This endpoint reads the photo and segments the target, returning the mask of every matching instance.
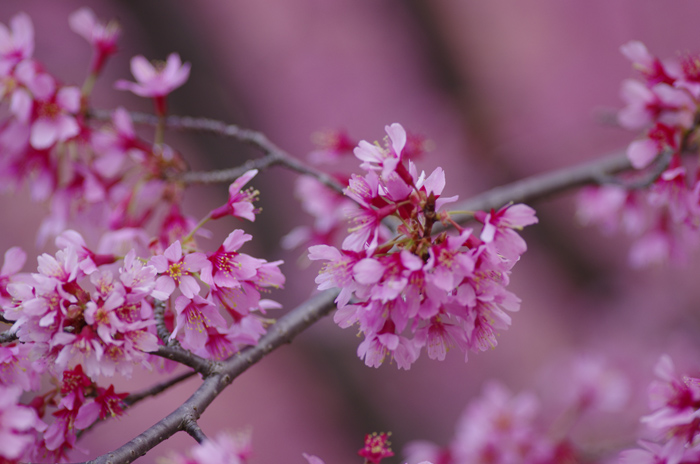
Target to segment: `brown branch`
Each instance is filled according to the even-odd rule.
[[[17,340],[18,338],[16,334],[16,333],[15,333],[7,331],[0,333],[0,344],[13,342]]]
[[[464,202],[461,206],[467,206],[463,209],[485,211],[502,206],[510,202],[517,203],[529,203],[586,185],[597,185],[609,183],[609,175],[617,173],[631,169],[631,164],[624,153],[620,153],[611,156],[554,171],[532,176],[488,191],[473,197]]]
[[[182,429],[197,441],[197,443],[202,444],[207,438],[206,436],[194,418],[188,417],[183,420],[183,424]]]
[[[171,333],[170,333],[165,324],[164,314],[166,305],[164,301],[159,300],[155,300],[154,307],[153,315],[156,322],[156,332],[159,338],[165,345],[169,345]]]
[[[165,126],[171,130],[204,132],[231,138],[248,144],[260,150],[266,155],[262,158],[257,160],[250,160],[238,167],[224,170],[201,172],[189,172],[181,174],[178,179],[188,184],[202,184],[231,182],[250,169],[262,169],[275,165],[282,165],[296,172],[314,177],[322,183],[337,192],[342,193],[344,187],[331,176],[304,163],[280,148],[269,140],[263,133],[212,119],[174,116],[170,116],[165,119]],[[159,120],[157,116],[145,113],[131,112],[130,115],[134,123],[157,127]],[[90,114],[93,118],[101,120],[108,120],[112,117],[110,112],[103,110],[93,110]]]
[[[219,368],[219,363],[201,357],[179,346],[179,343],[173,344],[170,346],[159,346],[158,350],[149,354],[151,354],[171,360],[192,368],[206,377],[218,372]]]

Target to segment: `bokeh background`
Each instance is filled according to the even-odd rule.
[[[447,172],[446,194],[466,197],[517,179],[620,151],[634,136],[613,124],[621,80],[632,75],[631,65],[619,52],[619,46],[632,39],[642,40],[660,58],[700,52],[697,24],[700,3],[689,0],[575,0],[329,0],[76,1],[2,0],[0,18],[5,24],[18,10],[30,13],[36,28],[36,57],[66,83],[82,84],[92,52],[86,42],[68,29],[67,16],[81,6],[90,6],[102,19],[118,18],[122,28],[121,51],[109,64],[94,93],[95,106],[108,109],[120,104],[134,110],[150,110],[150,102],[111,88],[116,78],[130,78],[129,59],[138,53],[159,60],[176,51],[193,66],[189,82],[171,95],[170,108],[174,114],[211,117],[259,130],[281,147],[302,159],[314,148],[310,136],[319,130],[344,128],[356,139],[381,140],[384,126],[395,121],[431,140],[435,148],[418,163],[426,171],[441,165]],[[239,378],[205,413],[200,423],[207,435],[219,430],[253,429],[254,462],[304,463],[302,452],[318,455],[328,463],[359,463],[356,452],[367,432],[392,430],[395,452],[410,440],[427,439],[447,445],[461,411],[487,379],[496,378],[515,391],[541,384],[555,392],[567,390],[569,379],[547,368],[578,352],[605,356],[632,376],[633,400],[626,413],[604,419],[619,432],[610,446],[630,446],[653,363],[661,353],[670,352],[679,365],[697,369],[700,289],[696,265],[629,271],[627,264],[628,241],[577,225],[572,194],[535,204],[541,223],[524,232],[530,248],[513,273],[511,289],[524,301],[511,329],[500,337],[498,349],[464,358],[454,350],[443,363],[422,357],[410,371],[398,371],[394,364],[370,370],[354,354],[359,341],[352,329],[340,330],[327,318]],[[286,289],[270,296],[290,309],[310,296],[317,268],[299,268],[300,249],[291,253],[280,248],[279,238],[307,218],[292,199],[295,174],[276,168],[259,175],[253,183],[261,192],[262,214],[254,224],[229,222],[212,228],[222,239],[232,228],[243,227],[256,238],[245,251],[269,259],[285,259]],[[128,417],[98,427],[83,439],[91,454],[72,458],[79,462],[119,446],[169,412],[197,387],[192,380],[130,413]],[[232,167],[257,153],[233,141],[196,134],[167,134],[167,142],[180,151],[196,170]],[[26,192],[0,199],[3,249],[19,244],[32,254],[35,228],[45,210],[28,202]],[[193,188],[187,200],[187,211],[197,218],[225,200],[226,186]],[[149,453],[140,462],[151,463],[171,449],[185,450],[194,442],[182,433]],[[141,374],[132,379],[116,379],[118,389],[133,391],[151,379]],[[610,434],[598,424],[580,432],[584,440]]]

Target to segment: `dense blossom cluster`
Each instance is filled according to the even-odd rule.
[[[687,261],[687,250],[697,248],[700,229],[700,177],[696,160],[682,155],[697,152],[698,112],[700,108],[700,55],[689,55],[678,61],[662,61],[650,54],[646,47],[638,41],[631,41],[620,49],[639,72],[642,78],[623,81],[622,96],[627,106],[619,112],[618,121],[622,127],[636,131],[643,130],[643,136],[629,145],[627,155],[633,167],[644,172],[654,172],[658,164],[664,171],[645,189],[630,189],[616,185],[585,188],[579,198],[579,216],[585,222],[599,223],[608,232],[620,229],[635,238],[629,258],[632,265],[639,267],[672,259],[678,261]],[[630,181],[638,180],[639,176],[631,176]]]
[[[17,246],[7,251],[0,275],[0,321],[11,326],[0,346],[0,397],[0,456],[11,463],[20,460],[51,462],[63,460],[76,445],[77,434],[98,420],[121,414],[127,394],[97,385],[102,377],[131,376],[135,365],[150,369],[158,365],[153,356],[163,344],[176,344],[206,359],[222,359],[259,340],[269,322],[262,313],[281,306],[261,296],[269,288],[284,285],[278,262],[268,262],[240,252],[240,248],[253,237],[235,229],[215,251],[201,250],[195,238],[204,222],[229,216],[255,221],[257,191],[241,189],[258,173],[252,169],[231,184],[228,202],[206,215],[199,223],[180,211],[185,186],[174,177],[188,168],[179,155],[162,141],[162,126],[157,129],[154,144],[137,137],[129,114],[120,107],[106,124],[92,119],[89,104],[91,90],[108,57],[116,52],[119,29],[116,23],[102,24],[89,9],[80,9],[70,17],[70,26],[93,46],[94,56],[83,89],[62,84],[32,57],[34,42],[32,21],[22,13],[12,19],[8,28],[0,24],[0,93],[3,117],[0,127],[0,178],[9,186],[28,184],[34,201],[50,200],[51,214],[40,227],[39,243],[55,236],[56,253],[41,253],[32,273],[20,273],[28,258]],[[162,68],[139,56],[131,61],[135,82],[119,81],[116,87],[153,99],[158,116],[165,116],[167,95],[187,80],[190,68],[173,53]],[[20,392],[42,390],[27,407],[18,403]],[[51,378],[55,387],[46,391],[41,376]],[[171,335],[159,339],[163,329]]]
[[[343,328],[358,324],[364,339],[358,349],[358,354],[368,366],[377,367],[389,356],[401,368],[408,369],[425,346],[431,359],[444,359],[449,348],[455,346],[464,351],[483,351],[496,345],[498,332],[507,329],[511,322],[508,312],[518,311],[520,300],[506,289],[511,269],[526,249],[526,244],[516,231],[537,221],[533,209],[524,205],[508,205],[497,211],[473,213],[474,219],[484,225],[477,235],[471,228],[463,228],[451,221],[443,206],[456,201],[457,197],[444,197],[445,173],[438,167],[429,175],[418,171],[414,163],[404,156],[408,138],[402,126],[396,123],[386,127],[387,141],[385,147],[362,140],[353,152],[367,173],[363,176],[353,174],[344,193],[359,206],[350,210],[350,231],[339,249],[326,243],[309,247],[309,259],[326,261],[316,281],[319,289],[340,288],[334,320]],[[317,196],[313,201],[321,207],[308,209],[317,212],[342,203],[327,192],[320,200]],[[440,222],[456,227],[457,235],[432,234],[433,225]],[[390,219],[396,219],[396,231],[387,224]]]

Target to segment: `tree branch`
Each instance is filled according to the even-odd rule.
[[[183,430],[187,433],[197,441],[197,443],[202,444],[207,438],[203,431],[194,418],[188,417],[183,422]]]
[[[0,344],[13,342],[17,340],[18,338],[16,334],[9,331],[5,331],[5,332],[0,333]]]
[[[169,359],[189,367],[200,373],[205,377],[211,375],[219,370],[219,365],[220,363],[203,358],[179,346],[179,343],[175,342],[176,343],[169,346],[159,346],[158,350],[150,353],[154,355]]]
[[[174,116],[170,116],[165,119],[165,126],[172,130],[205,132],[234,139],[248,144],[262,151],[266,156],[257,160],[250,160],[238,167],[224,170],[203,172],[187,172],[180,175],[178,179],[188,184],[200,183],[198,184],[231,182],[250,169],[262,169],[275,165],[283,165],[298,173],[313,176],[322,183],[337,192],[342,194],[343,186],[329,175],[302,162],[277,146],[268,139],[263,133],[212,119]],[[159,121],[157,116],[145,113],[131,112],[130,115],[134,123],[152,126],[157,126]],[[110,112],[103,110],[93,110],[90,116],[100,120],[108,120],[112,117]]]

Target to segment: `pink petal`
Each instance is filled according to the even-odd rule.
[[[57,92],[56,99],[57,102],[61,108],[70,113],[77,113],[80,108],[81,93],[79,89],[73,86],[63,87]]]
[[[14,44],[15,44],[15,48],[21,50],[24,57],[28,57],[32,55],[34,48],[34,31],[32,22],[29,16],[24,13],[19,13],[13,17],[11,21],[11,26]]]
[[[237,195],[241,190],[243,186],[247,184],[252,178],[256,176],[259,171],[257,169],[253,169],[246,172],[235,180],[229,187],[229,195],[232,196]]]
[[[181,261],[182,255],[182,249],[179,239],[172,244],[165,250],[163,255],[167,258],[169,262],[173,263]],[[163,271],[158,271],[161,272]]]
[[[490,218],[490,213],[486,220],[482,231],[480,237],[481,240],[487,243],[493,242],[495,235],[496,231],[496,227],[492,223],[488,222]]]
[[[243,230],[237,229],[230,233],[227,238],[223,244],[225,251],[230,252],[238,250],[244,243],[251,240],[253,236],[246,234]]]
[[[183,261],[184,267],[187,271],[192,272],[197,272],[209,262],[207,258],[203,253],[199,252],[195,252],[185,256]]]
[[[188,275],[181,278],[180,281],[179,287],[181,291],[184,296],[191,299],[195,297],[196,294],[198,294],[200,287],[195,278]]]
[[[161,276],[156,280],[155,289],[151,292],[151,296],[157,300],[166,301],[174,291],[176,287],[174,280],[169,276]]]
[[[64,114],[59,116],[56,121],[58,141],[62,142],[74,137],[80,133],[80,127],[75,119],[71,116]]]
[[[30,94],[25,89],[18,89],[17,91],[13,92],[10,103],[10,110],[17,118],[20,122],[25,123],[29,122],[33,105],[33,100]]]
[[[361,260],[353,266],[353,276],[358,283],[365,285],[371,285],[379,281],[384,274],[385,268],[380,262],[375,259],[370,258],[366,258]]]
[[[339,261],[342,257],[340,251],[334,247],[326,245],[315,245],[308,248],[309,254],[308,256],[310,260],[318,260]]]
[[[135,134],[131,118],[128,112],[122,107],[118,107],[114,112],[112,118],[115,127],[116,127],[119,134],[127,138],[133,138]]]
[[[633,167],[637,169],[641,169],[647,167],[656,157],[659,153],[656,142],[649,139],[643,139],[641,140],[637,140],[629,144],[627,151],[627,155]]]
[[[156,77],[157,73],[155,69],[151,63],[142,55],[139,55],[132,58],[131,63],[131,71],[136,80],[140,83],[144,83],[148,82],[152,80]]]
[[[406,132],[404,128],[398,123],[394,123],[389,126],[385,126],[385,130],[389,136],[392,142],[392,147],[397,157],[400,157],[402,151],[406,144],[407,138]]]
[[[26,254],[21,248],[17,247],[12,247],[5,252],[4,262],[0,271],[0,276],[8,276],[13,275],[20,271],[24,265],[26,261]]]
[[[148,264],[154,266],[158,273],[166,272],[169,266],[169,261],[165,256],[161,255],[157,255],[150,258]]]
[[[52,146],[57,141],[58,137],[59,128],[55,122],[47,118],[40,118],[35,121],[32,127],[30,135],[30,142],[33,147],[38,150],[46,149]]]
[[[82,7],[69,16],[69,25],[72,30],[90,42],[92,42],[93,31],[96,23],[96,18],[92,10],[86,7]]]
[[[92,402],[86,403],[81,406],[77,414],[75,419],[74,426],[79,429],[85,429],[98,419],[100,410],[100,406],[93,400]]]
[[[627,58],[634,63],[638,63],[647,67],[653,65],[654,58],[648,51],[645,45],[641,41],[633,40],[628,42],[620,47],[620,52]]]

